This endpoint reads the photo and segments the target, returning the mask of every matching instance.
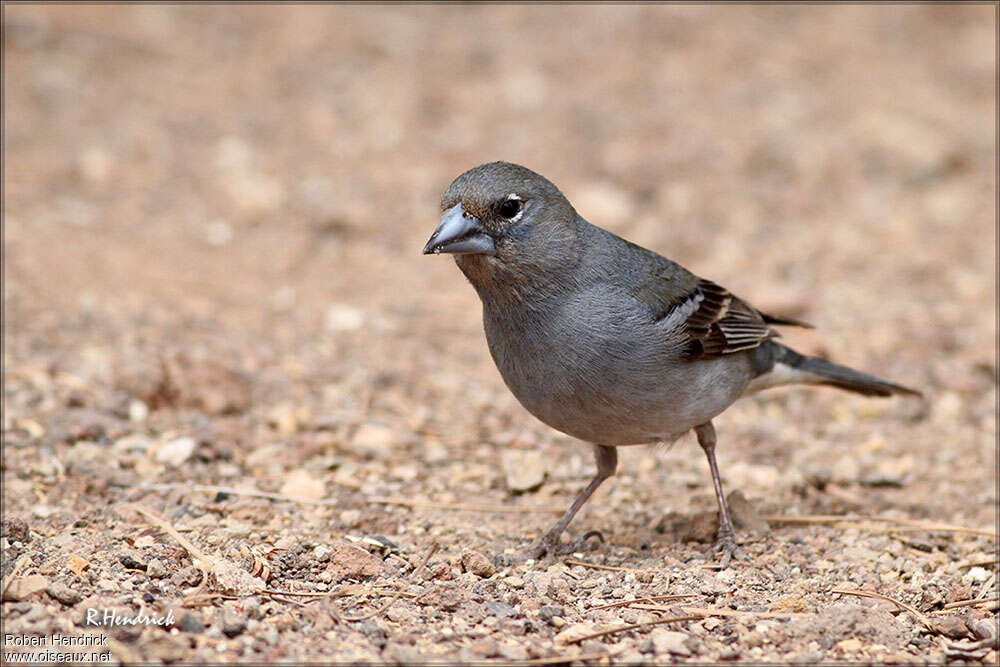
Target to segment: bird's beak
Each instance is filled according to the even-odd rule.
[[[466,215],[462,208],[461,204],[457,204],[445,212],[439,224],[423,249],[423,254],[437,254],[441,253],[462,254],[473,254],[496,255],[496,250],[493,238],[487,233],[478,218]]]

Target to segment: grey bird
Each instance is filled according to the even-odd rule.
[[[552,182],[523,166],[496,161],[473,168],[455,179],[441,197],[442,219],[422,251],[426,254],[449,253],[480,296],[488,348],[508,388],[528,411],[547,425],[593,445],[598,471],[551,530],[534,542],[527,555],[534,557],[562,553],[561,534],[584,503],[617,468],[616,446],[673,441],[693,428],[708,461],[719,510],[716,550],[725,568],[735,550],[735,537],[716,462],[713,419],[739,398],[770,387],[795,383],[826,385],[870,396],[919,395],[917,391],[823,360],[802,355],[775,340],[778,334],[771,325],[810,325],[762,313],[712,281],[697,276],[676,263],[586,221]]]

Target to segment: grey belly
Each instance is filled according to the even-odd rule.
[[[640,343],[618,345],[611,349],[589,350],[577,342],[577,347],[553,346],[546,349],[491,349],[505,382],[522,405],[537,418],[553,428],[586,441],[609,446],[618,446],[674,440],[695,426],[708,422],[731,404],[743,393],[751,374],[748,358],[742,354],[692,362],[670,358],[670,353],[651,345],[648,350]]]

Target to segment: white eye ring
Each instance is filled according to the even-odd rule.
[[[524,212],[523,200],[515,193],[509,193],[505,198],[504,202],[511,201],[516,201],[522,203],[522,204],[518,211],[513,217],[505,218],[511,222],[516,222],[521,219]]]

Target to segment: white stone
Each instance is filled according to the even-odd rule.
[[[534,450],[508,449],[503,452],[501,462],[507,487],[511,491],[517,493],[534,490],[541,486],[545,478],[546,471],[540,451]]]
[[[197,442],[194,438],[188,437],[180,437],[169,441],[160,446],[156,451],[155,456],[156,461],[172,467],[178,467],[190,458],[197,446]]]
[[[328,308],[325,315],[324,324],[327,331],[332,332],[341,332],[357,330],[364,324],[364,313],[359,309],[350,305],[341,303],[333,303]]]
[[[692,653],[687,647],[685,643],[687,639],[688,635],[682,632],[668,630],[661,628],[656,628],[650,633],[650,637],[654,645],[657,655],[661,655],[669,653],[675,655],[688,656]]]

